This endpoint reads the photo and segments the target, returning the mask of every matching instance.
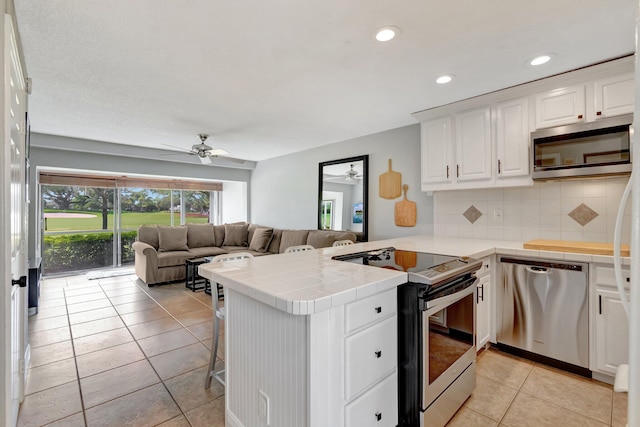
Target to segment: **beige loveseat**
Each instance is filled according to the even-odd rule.
[[[338,240],[351,240],[355,242],[358,237],[355,232],[322,230],[281,230],[253,224],[239,223],[222,225],[202,224],[191,224],[173,227],[158,225],[146,225],[139,228],[136,242],[132,244],[135,255],[135,273],[147,285],[183,280],[186,274],[185,261],[191,259],[240,251],[250,252],[255,256],[283,253],[287,247],[308,244],[316,248],[328,247]]]

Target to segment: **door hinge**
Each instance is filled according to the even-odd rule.
[[[25,90],[26,94],[30,95],[32,92],[32,79],[28,77],[25,80]]]
[[[16,286],[16,285],[22,288],[23,288],[27,286],[27,276],[21,276],[20,278],[16,280],[12,279],[12,286]]]

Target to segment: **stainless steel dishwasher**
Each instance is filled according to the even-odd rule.
[[[566,262],[550,260],[515,258],[501,255],[501,281],[498,285],[497,298],[497,308],[496,337],[499,345],[506,345],[508,349],[521,349],[532,356],[539,355],[543,357],[541,361],[589,376],[588,366],[588,264]]]

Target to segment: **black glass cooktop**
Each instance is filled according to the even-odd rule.
[[[392,247],[332,257],[336,260],[401,271],[409,273],[409,281],[418,283],[433,284],[439,283],[460,275],[477,270],[481,265],[480,261],[470,258],[420,252],[399,250]]]

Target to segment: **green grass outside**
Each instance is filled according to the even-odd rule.
[[[47,218],[45,232],[58,231],[71,231],[102,230],[102,213],[72,210],[63,212],[81,213],[95,215],[93,218]],[[141,225],[150,224],[171,225],[171,214],[168,212],[125,212],[121,214],[122,229],[128,229],[135,230]],[[208,217],[203,217],[187,216],[187,222],[203,224],[208,222]],[[112,213],[108,213],[108,227],[112,230],[114,221]],[[180,215],[176,213],[174,216],[174,225],[179,225],[180,221]],[[48,209],[45,212],[62,212]]]

